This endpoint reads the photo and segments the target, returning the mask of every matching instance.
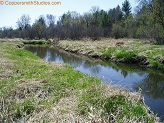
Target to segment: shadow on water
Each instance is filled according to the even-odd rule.
[[[115,84],[123,87],[131,91],[138,91],[140,88],[142,91],[142,95],[144,96],[145,102],[151,109],[155,114],[158,114],[158,116],[162,117],[164,116],[164,73],[161,71],[150,69],[147,70],[136,65],[131,65],[119,64],[119,65],[112,63],[107,62],[103,62],[100,60],[95,60],[87,58],[87,57],[75,55],[64,51],[54,47],[44,46],[26,46],[25,49],[32,51],[34,54],[40,57],[46,61],[59,62],[70,64],[74,69],[78,70],[83,73],[93,75],[99,77],[103,82]],[[164,120],[163,118],[161,119]]]

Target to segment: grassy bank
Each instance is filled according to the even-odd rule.
[[[108,85],[102,84],[98,78],[83,74],[77,71],[72,69],[69,65],[57,63],[53,63],[45,62],[36,56],[34,56],[31,52],[18,48],[19,42],[0,42],[0,108],[0,122],[158,122],[158,119],[151,113],[145,105],[139,93],[131,93],[126,90],[112,85]]]
[[[90,56],[91,57],[100,58],[104,60],[108,60],[117,62],[126,63],[138,63],[141,65],[148,67],[152,67],[160,69],[164,69],[164,55],[163,48],[164,50],[164,45],[154,45],[147,41],[138,40],[134,39],[103,39],[99,41],[59,41],[59,42],[58,46],[63,49],[74,53],[78,53],[84,55]]]
[[[50,40],[23,40],[23,43],[26,44],[39,45],[47,44],[51,44],[53,42]]]

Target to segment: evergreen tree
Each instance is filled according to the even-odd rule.
[[[129,16],[131,13],[131,6],[128,0],[125,0],[123,4],[122,5],[122,10],[125,18]]]

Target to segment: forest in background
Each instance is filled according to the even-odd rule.
[[[85,13],[81,15],[74,11],[65,13],[58,19],[53,15],[47,14],[46,16],[40,15],[38,19],[36,19],[34,23],[30,24],[31,18],[27,15],[22,15],[16,23],[18,28],[14,29],[11,27],[0,27],[0,38],[17,38],[30,39],[28,40],[35,39],[51,39],[56,38],[60,40],[66,39],[79,40],[85,38],[90,38],[93,40],[97,40],[102,37],[109,38],[133,38],[146,39],[154,42],[158,44],[164,44],[164,0],[139,0],[138,4],[134,13],[131,12],[131,6],[128,0],[125,0],[120,8],[119,4],[117,7],[116,7],[107,11],[102,10],[98,7],[92,7],[90,11]]]

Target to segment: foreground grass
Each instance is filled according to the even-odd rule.
[[[164,69],[164,55],[163,48],[164,50],[164,45],[154,45],[147,41],[138,40],[134,39],[103,39],[99,41],[60,41],[58,45],[59,47],[69,51],[72,52],[78,53],[89,56],[94,57],[98,57],[104,59],[118,62],[129,63],[138,63],[142,65],[144,65],[148,67],[152,67],[160,69]]]
[[[48,63],[43,61],[36,56],[35,56],[30,52],[22,49],[18,49],[17,42],[0,42],[0,108],[0,122],[158,122],[158,120],[148,109],[144,104],[142,99],[139,93],[131,93],[126,90],[120,88],[115,86],[102,84],[98,78],[83,74],[77,71],[73,70],[70,66],[58,63]]]

